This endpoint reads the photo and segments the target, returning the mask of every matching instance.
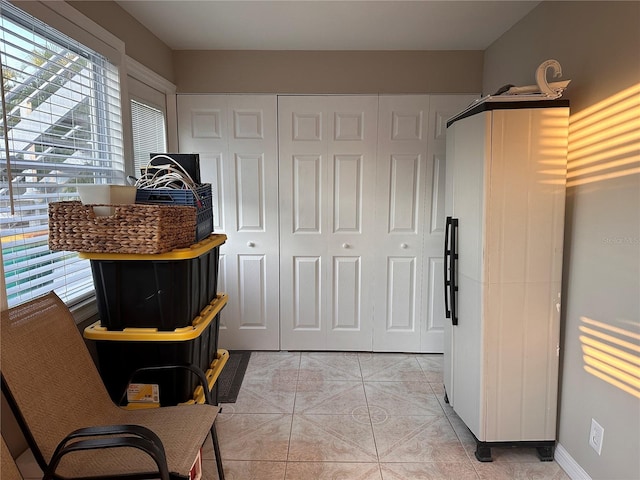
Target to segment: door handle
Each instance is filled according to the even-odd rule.
[[[351,245],[348,243],[343,243],[342,246],[343,249],[347,249],[351,248]]]
[[[254,246],[255,248],[255,243],[253,241],[249,241],[248,243],[247,241],[247,247],[253,248]]]
[[[457,247],[459,219],[455,218],[452,218],[451,225],[451,237],[449,259],[450,269],[449,276],[450,274],[449,284],[450,290],[449,294],[450,298],[450,305],[452,325],[458,325],[457,296],[458,287],[457,282],[457,268],[458,258]]]
[[[408,244],[406,243],[401,243],[400,247],[403,249],[407,249],[408,248]]]
[[[444,284],[445,318],[451,318],[451,312],[449,304],[450,292],[450,284],[449,275],[450,269],[449,258],[450,252],[449,243],[452,219],[452,217],[448,216],[446,218],[445,230],[444,247],[444,260],[443,262],[444,266],[443,270],[444,276]]]

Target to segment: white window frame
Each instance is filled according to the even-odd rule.
[[[145,104],[155,107],[164,112],[167,146],[167,152],[178,152],[177,127],[176,86],[131,57],[125,56],[125,66],[127,74],[127,93],[128,99],[126,112],[122,112],[128,124],[125,130],[132,134],[130,101],[133,99]],[[128,157],[132,160],[127,166],[129,175],[138,176],[140,172],[136,172],[133,163],[133,139],[129,137],[131,153]]]

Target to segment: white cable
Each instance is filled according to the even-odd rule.
[[[135,186],[141,189],[188,189],[193,193],[198,205],[202,207],[202,201],[197,192],[197,185],[183,166],[167,155],[159,154],[154,156],[142,170],[142,176],[136,181]],[[152,165],[152,162],[159,158],[168,159],[172,164],[158,165]],[[153,171],[149,172],[150,168]]]
[[[152,167],[151,161],[152,163],[155,159],[162,158],[167,159],[179,168],[190,182],[195,185],[195,183],[192,178],[182,165],[177,162],[172,158],[167,155],[163,154],[158,154],[153,157],[150,160],[145,168],[145,169],[150,167],[151,165]]]

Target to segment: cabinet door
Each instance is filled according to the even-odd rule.
[[[280,199],[281,331],[281,345],[283,349],[332,350],[371,350],[373,306],[370,294],[373,282],[372,260],[375,254],[373,238],[375,183],[375,151],[377,131],[377,96],[280,96],[279,101]]]
[[[476,436],[481,439],[484,432],[481,427],[480,407],[482,391],[480,387],[483,368],[481,358],[483,333],[481,322],[483,305],[481,294],[482,289],[481,274],[485,171],[490,143],[490,123],[485,114],[479,114],[455,122],[447,131],[446,214],[458,219],[457,240],[458,261],[456,270],[458,325],[453,326],[448,322],[445,329],[444,383],[449,401],[457,413]]]
[[[221,316],[220,345],[228,349],[278,350],[279,346],[278,236],[277,141],[276,95],[178,95],[178,129],[180,151],[200,153],[202,180],[213,185],[214,197],[214,231],[227,233],[227,242],[221,247],[218,290],[227,292],[230,299]]]
[[[490,165],[491,145],[491,112],[484,112],[459,120],[454,124],[456,131],[456,155],[453,174],[453,216],[458,219],[458,250],[465,254],[459,255],[458,268],[458,275],[462,275],[479,282],[485,281],[482,273],[486,186],[488,181],[488,170]]]

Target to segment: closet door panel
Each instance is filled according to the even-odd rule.
[[[252,349],[279,350],[279,296],[277,158],[277,128],[276,97],[267,95],[178,95],[178,130],[180,151],[200,153],[201,175],[204,182],[211,183],[214,194],[214,231],[227,234],[227,242],[221,247],[220,268],[223,278],[219,285],[229,294],[229,301],[221,316],[220,344],[229,349]]]
[[[239,290],[240,320],[238,324],[239,329],[265,329],[267,326],[267,307],[264,294],[265,290],[266,274],[266,259],[265,255],[255,255],[241,254],[237,256],[238,266],[238,283],[243,286]]]
[[[320,278],[322,272],[321,259],[317,257],[312,257],[296,256],[293,260],[294,264],[293,269],[293,303],[294,307],[293,312],[293,329],[297,331],[321,331],[322,327],[321,282]]]
[[[278,287],[279,267],[278,207],[277,144],[277,106],[276,97],[272,95],[229,95],[226,115],[228,146],[227,166],[233,191],[225,196],[233,210],[226,223],[228,236],[232,238],[227,252],[236,256],[237,281],[232,287],[237,296],[238,315],[227,331],[221,334],[221,343],[235,349],[279,349],[279,291]]]
[[[328,349],[370,351],[372,347],[373,309],[372,290],[375,279],[373,273],[376,252],[372,240],[376,220],[373,205],[376,194],[375,183],[377,168],[376,146],[377,138],[378,96],[334,96],[328,98],[328,153],[330,160],[328,167],[328,176],[330,223],[328,276],[327,303],[330,322],[327,334]]]
[[[416,352],[420,350],[423,287],[422,272],[423,255],[422,250],[426,188],[427,123],[429,112],[429,97],[425,95],[381,96],[379,104],[378,165],[376,204],[376,235],[375,298],[374,351],[399,351]]]
[[[292,215],[293,225],[291,230],[293,234],[322,234],[321,221],[323,212],[322,205],[322,174],[323,158],[319,155],[295,155],[291,158],[292,188]]]
[[[411,257],[387,257],[387,274],[386,285],[387,293],[386,332],[416,332],[416,314],[415,310],[417,273],[416,263],[416,259]]]
[[[362,230],[362,200],[363,181],[362,174],[363,164],[362,166],[363,159],[362,155],[336,155],[334,158],[333,170],[334,174],[334,186],[333,233],[356,233]]]
[[[266,190],[264,158],[264,154],[236,154],[235,157],[236,202],[237,206],[236,213],[237,216],[236,220],[238,231],[243,232],[264,232],[266,229],[266,217],[267,213],[265,210],[266,198]]]
[[[423,175],[421,171],[425,159],[419,154],[395,154],[390,156],[389,163],[389,177],[388,186],[389,196],[388,233],[393,234],[417,234],[419,219],[419,202],[418,193],[422,187],[421,182]]]
[[[443,269],[443,253],[445,216],[445,190],[447,166],[446,147],[447,120],[465,108],[476,99],[478,95],[430,95],[426,172],[427,195],[425,195],[423,257],[423,275],[424,283],[422,293],[424,301],[420,351],[425,352],[444,352],[444,331],[446,319],[444,313],[444,291],[442,279]]]
[[[337,97],[332,96],[294,97],[283,96],[279,98],[281,242],[281,268],[282,348],[322,350],[371,350],[372,305],[368,295],[373,275],[371,269],[372,247],[370,236],[373,230],[374,211],[366,208],[374,196],[375,182],[375,150],[377,130],[377,97]],[[320,316],[311,331],[305,323],[305,330],[296,318],[298,297],[295,292],[312,289],[319,306],[313,311]],[[298,284],[301,278],[294,269],[299,258],[318,259],[313,279],[318,283]]]
[[[361,259],[358,257],[345,257],[334,257],[333,273],[334,277],[332,282],[333,286],[333,318],[332,329],[335,331],[349,331],[359,330],[361,325],[360,303],[361,293]]]
[[[206,152],[200,153],[200,158],[201,178],[207,179],[206,181],[211,184],[213,200],[212,204],[214,229],[215,232],[224,232],[225,212],[223,206],[222,198],[224,198],[224,187],[222,167],[223,161],[223,156],[227,153],[219,152]]]
[[[441,284],[445,178],[444,136],[446,119],[467,105],[474,96],[272,96],[250,95],[178,95],[180,151],[200,153],[202,177],[211,184],[214,196],[214,230],[228,234],[228,242],[221,248],[219,285],[231,296],[222,318],[221,339],[229,348],[408,351],[442,352],[443,313]]]
[[[223,171],[223,163],[228,155],[226,115],[227,99],[224,95],[178,95],[178,126],[179,150],[183,153],[198,153],[200,157],[201,180],[212,185],[214,224],[214,232],[226,232],[224,201],[225,191],[223,186],[228,184],[225,177],[229,172]]]
[[[327,126],[323,97],[278,97],[279,148],[280,288],[281,349],[320,349],[324,346],[326,335],[324,312],[326,281],[324,267],[327,248],[323,236],[326,230],[324,220],[326,189],[326,163],[327,153],[325,135]]]

